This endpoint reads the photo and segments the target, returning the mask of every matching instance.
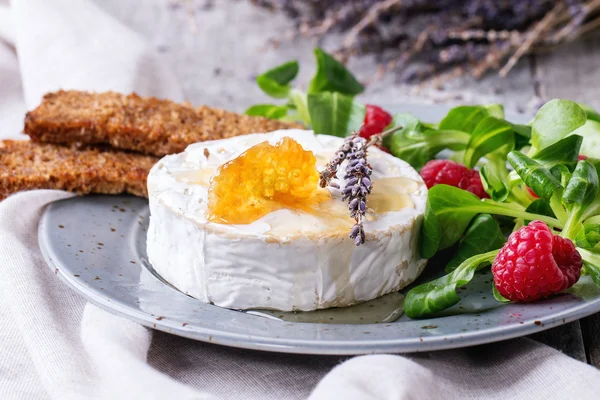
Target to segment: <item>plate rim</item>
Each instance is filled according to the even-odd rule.
[[[101,292],[64,272],[56,257],[53,249],[46,238],[51,232],[48,221],[52,209],[63,202],[79,201],[82,196],[59,200],[49,204],[43,210],[38,227],[38,241],[41,253],[47,264],[61,280],[92,303],[113,314],[124,317],[149,328],[195,340],[238,348],[284,353],[327,355],[349,355],[391,353],[408,353],[443,350],[468,347],[520,337],[545,330],[577,320],[600,311],[600,297],[578,304],[558,313],[501,327],[493,326],[489,328],[433,336],[405,337],[400,336],[396,339],[324,340],[271,337],[263,335],[244,334],[195,325],[193,329],[182,326],[167,318],[158,320],[150,314],[124,305],[112,300]],[[372,324],[366,326],[389,325],[387,324]],[[333,326],[342,326],[345,324],[329,324]],[[322,325],[313,323],[302,323],[309,325]],[[153,277],[163,285],[167,286],[157,278]],[[142,264],[138,268],[146,268]]]

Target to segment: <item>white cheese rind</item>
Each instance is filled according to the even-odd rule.
[[[329,136],[315,135],[309,131],[292,130],[238,137],[224,141],[205,142],[192,145],[183,153],[163,158],[151,171],[148,180],[151,216],[148,234],[148,258],[155,270],[167,281],[185,293],[202,301],[233,309],[267,308],[285,311],[298,310],[306,311],[336,306],[347,306],[399,290],[416,279],[427,262],[418,257],[417,237],[424,210],[427,190],[419,176],[408,164],[376,149],[370,150],[374,181],[383,177],[405,177],[418,181],[418,189],[410,194],[414,207],[384,214],[376,220],[366,222],[367,242],[357,248],[345,232],[329,231],[326,221],[287,210],[276,211],[249,225],[222,225],[206,221],[207,186],[182,182],[181,172],[216,167],[240,154],[251,146],[265,140],[275,143],[283,136],[290,136],[317,155],[331,153],[341,145],[343,139]],[[270,234],[269,229],[287,227],[291,235]],[[209,150],[210,157],[205,156],[204,148]]]

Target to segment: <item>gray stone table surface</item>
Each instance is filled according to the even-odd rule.
[[[313,71],[312,49],[318,44],[327,48],[328,44],[302,39],[286,42],[276,48],[265,46],[270,38],[279,38],[289,32],[291,25],[285,17],[255,8],[245,0],[95,0],[98,5],[146,38],[172,65],[182,85],[187,100],[195,104],[205,104],[241,112],[249,105],[270,100],[255,85],[254,78],[263,71],[279,63],[293,59],[300,60],[299,85],[306,85]],[[509,112],[532,113],[541,102],[558,97],[581,101],[600,109],[600,95],[597,88],[600,77],[600,36],[583,39],[561,48],[553,53],[525,57],[504,80],[492,73],[479,81],[469,78],[462,78],[446,85],[443,90],[427,89],[420,90],[400,83],[393,73],[386,74],[383,79],[369,85],[362,97],[363,101],[383,104],[404,103],[503,103]],[[578,359],[600,367],[600,317],[597,315],[532,336],[537,340],[548,344]],[[350,61],[349,67],[362,80],[372,79],[375,69],[375,62],[371,57]]]

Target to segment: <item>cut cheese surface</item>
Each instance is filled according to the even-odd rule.
[[[417,247],[418,229],[424,212],[427,190],[418,173],[406,163],[375,148],[370,148],[368,158],[373,170],[373,192],[367,197],[366,243],[356,248],[347,234],[354,223],[345,203],[341,201],[341,191],[329,188],[321,201],[280,208],[248,223],[240,224],[220,223],[210,218],[209,189],[218,177],[220,167],[234,160],[252,147],[265,142],[274,146],[286,137],[292,138],[306,151],[313,152],[319,172],[343,142],[342,138],[315,134],[311,131],[285,130],[262,134],[246,135],[223,140],[198,143],[190,146],[182,153],[165,157],[151,169],[148,181],[151,216],[148,237],[148,253],[151,264],[162,277],[182,291],[202,301],[234,309],[266,308],[286,311],[348,306],[399,290],[414,280],[425,266],[425,260],[419,259]],[[336,181],[343,187],[343,164]]]

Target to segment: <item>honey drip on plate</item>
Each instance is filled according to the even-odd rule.
[[[379,298],[355,305],[347,307],[337,308],[330,308],[306,312],[287,312],[259,309],[246,311],[246,313],[263,317],[291,322],[308,323],[351,324],[365,324],[388,323],[395,321],[402,316],[404,309],[404,296],[400,293],[390,293]]]
[[[225,224],[246,224],[251,223],[270,213],[279,209],[306,209],[327,199],[329,195],[328,191],[318,190],[319,173],[316,168],[316,158],[312,152],[304,150],[300,144],[288,137],[284,137],[276,146],[264,141],[252,147],[236,158],[220,166],[216,174],[211,180],[208,196],[208,221]]]

